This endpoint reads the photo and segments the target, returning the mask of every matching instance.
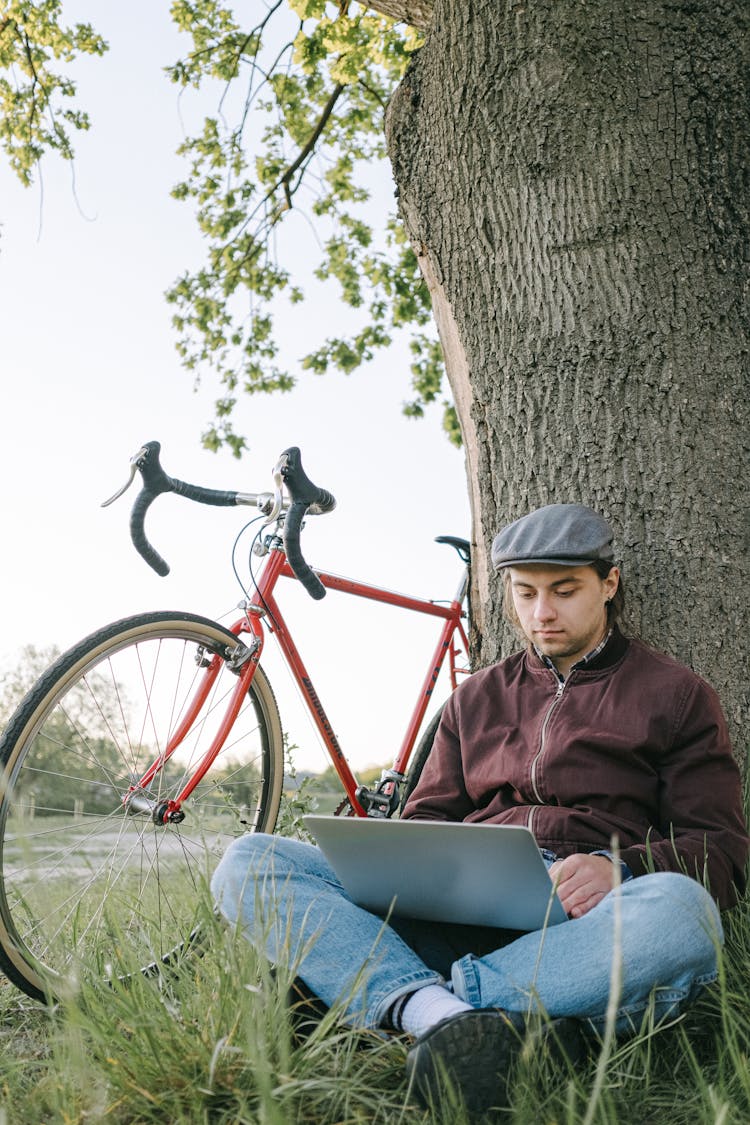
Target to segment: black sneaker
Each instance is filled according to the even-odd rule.
[[[508,1107],[508,1090],[514,1064],[524,1043],[526,1022],[522,1014],[505,1012],[499,1009],[474,1009],[443,1020],[417,1039],[408,1053],[406,1063],[407,1073],[422,1104],[428,1107],[439,1103],[446,1078],[461,1098],[470,1116],[475,1118],[494,1108]],[[539,1038],[533,1049],[545,1048],[556,1062],[565,1059],[575,1063],[584,1053],[582,1029],[578,1020],[558,1019],[542,1024],[532,1032],[533,1039]]]
[[[295,977],[289,989],[287,999],[294,1036],[297,1043],[301,1044],[311,1035],[328,1010],[327,1005],[315,994],[311,991],[299,977]]]

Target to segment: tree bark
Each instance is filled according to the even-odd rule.
[[[432,0],[373,0],[368,0],[366,6],[379,13],[398,21],[402,21],[421,30],[425,30],[429,23],[433,8]]]
[[[748,568],[748,254],[747,7],[741,0],[655,0],[647,5],[625,0],[436,0],[426,44],[416,56],[389,107],[387,132],[401,210],[431,292],[465,442],[476,545],[473,597],[479,629],[473,638],[479,663],[489,663],[518,644],[502,621],[499,581],[489,572],[488,547],[499,526],[543,503],[588,502],[611,521],[627,581],[630,629],[694,667],[720,691],[741,759],[746,750],[750,640],[747,614]]]

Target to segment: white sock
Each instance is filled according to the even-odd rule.
[[[398,1021],[402,1030],[416,1037],[420,1036],[439,1022],[458,1013],[471,1010],[471,1005],[458,998],[445,987],[438,985],[427,985],[411,993],[400,1011]]]

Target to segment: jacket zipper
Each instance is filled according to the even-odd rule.
[[[558,679],[556,694],[546,713],[542,724],[539,750],[532,761],[530,778],[534,795],[539,805],[545,804],[539,791],[536,781],[537,766],[545,750],[546,736],[548,726],[553,713],[557,707],[563,695],[567,681]],[[533,806],[529,811],[527,821],[527,826],[531,831],[536,806]]]

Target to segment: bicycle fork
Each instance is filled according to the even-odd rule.
[[[233,652],[223,655],[215,652],[209,660],[205,653],[198,653],[196,659],[205,665],[204,672],[197,690],[176,730],[164,749],[141,776],[133,779],[129,788],[122,798],[122,803],[128,814],[148,817],[157,825],[164,826],[180,823],[186,818],[182,806],[210,769],[221,750],[238,716],[257,666],[262,643],[257,634],[249,646],[240,642]],[[154,797],[148,792],[152,782],[184,740],[198,719],[224,664],[237,674],[238,678],[225,714],[209,748],[201,759],[197,768],[177,795],[169,799]]]

